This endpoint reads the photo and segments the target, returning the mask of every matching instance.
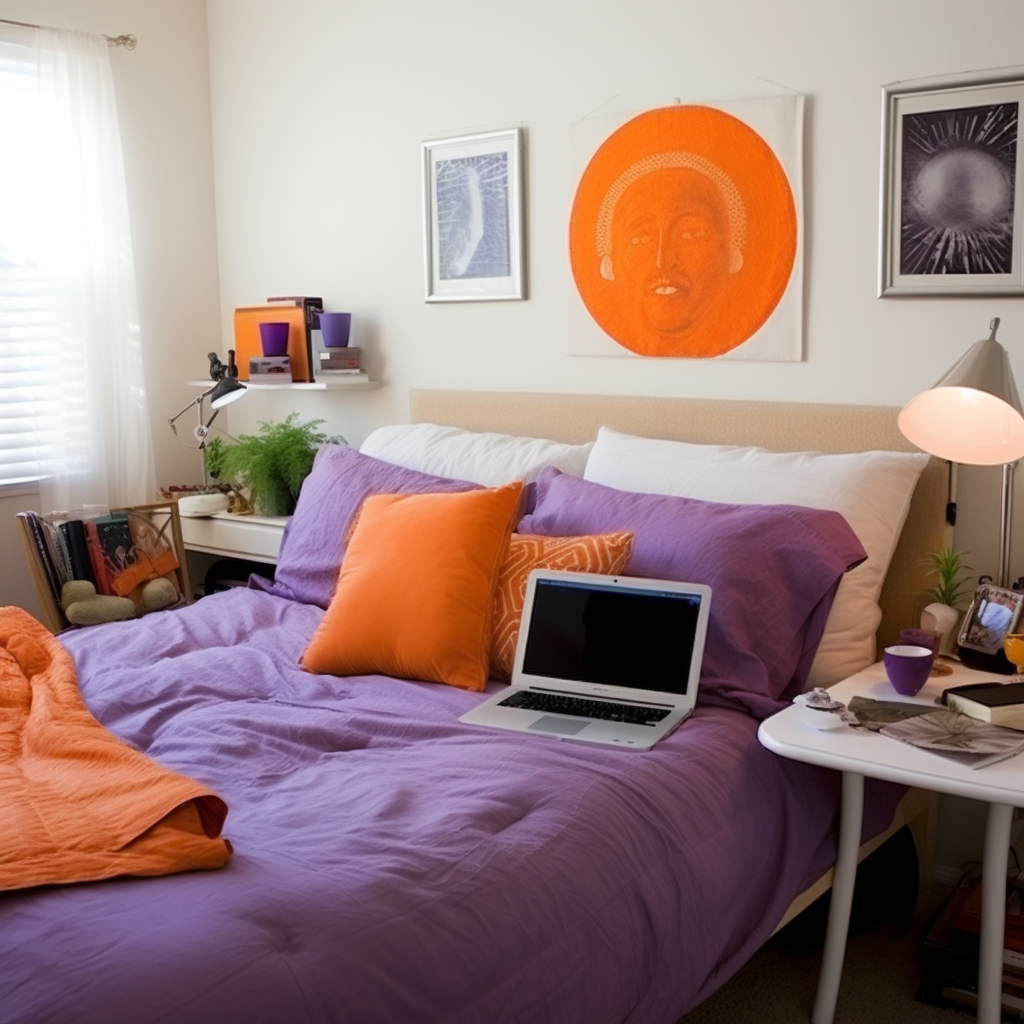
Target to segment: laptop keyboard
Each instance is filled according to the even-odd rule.
[[[519,690],[498,703],[504,706],[533,711],[554,713],[641,725],[654,725],[669,714],[669,709],[618,703],[554,693],[548,693],[525,690]]]

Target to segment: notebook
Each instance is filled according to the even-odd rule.
[[[604,744],[633,749],[649,749],[687,718],[695,706],[712,590],[706,585],[629,577],[535,569],[529,576],[511,683],[459,718],[464,722],[537,734],[560,739]]]

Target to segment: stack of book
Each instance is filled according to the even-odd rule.
[[[171,545],[146,513],[129,509],[110,513],[81,515],[60,513],[41,514],[31,511],[18,514],[26,520],[35,552],[55,601],[59,607],[63,585],[72,580],[84,580],[94,584],[99,595],[128,596],[140,583],[178,568],[179,563]]]
[[[958,711],[972,718],[996,725],[1024,731],[1024,683],[1000,682],[987,682],[960,686],[947,689],[943,694],[943,700],[951,710]]]
[[[319,366],[316,375],[318,379],[324,379],[349,382],[353,383],[368,380],[368,375],[361,367],[361,348],[356,346],[347,346],[343,347],[322,347],[319,351]]]
[[[930,965],[928,976],[919,997],[927,1003],[976,1009],[981,900],[981,880],[978,872],[968,872],[962,878],[944,905],[924,941]],[[1004,945],[1002,988],[1002,1012],[1014,1019],[1024,1019],[1024,917],[1021,913],[1021,892],[1011,888],[1008,893]]]

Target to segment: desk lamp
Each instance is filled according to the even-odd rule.
[[[997,585],[1006,589],[1010,584],[1010,554],[1014,471],[1018,460],[1024,456],[1024,415],[1006,351],[995,339],[1000,319],[994,318],[990,324],[990,336],[975,343],[959,361],[932,387],[908,401],[898,414],[898,426],[907,439],[930,454],[949,461],[970,465],[1002,465],[1002,491]]]
[[[229,350],[229,361],[226,366],[220,362],[215,353],[209,354],[213,386],[203,392],[167,421],[172,431],[177,437],[176,421],[186,412],[194,406],[198,408],[198,423],[193,429],[193,435],[199,443],[199,450],[204,449],[210,426],[220,410],[245,395],[247,387],[237,379],[237,370],[234,364],[234,350]],[[210,398],[211,414],[204,423],[202,404],[206,398]]]

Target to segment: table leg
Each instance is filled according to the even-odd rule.
[[[842,795],[837,855],[822,962],[816,996],[811,1018],[813,1024],[833,1024],[847,940],[863,819],[864,776],[849,772],[842,772]]]
[[[983,859],[977,1018],[979,1024],[997,1024],[1001,1019],[1001,1004],[1006,897],[1007,858],[1010,841],[1013,806],[992,803],[988,808]]]

